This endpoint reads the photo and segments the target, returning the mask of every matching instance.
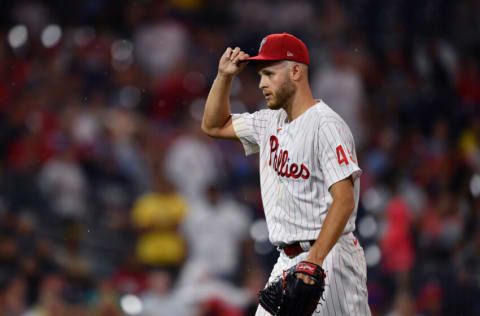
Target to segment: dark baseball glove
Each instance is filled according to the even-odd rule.
[[[259,302],[262,307],[272,315],[279,316],[310,316],[314,313],[323,294],[325,283],[325,274],[322,267],[310,262],[303,261],[283,272],[283,276],[269,284],[267,287],[259,292]],[[298,273],[308,275],[314,282],[314,284],[307,284],[301,279],[297,277]]]

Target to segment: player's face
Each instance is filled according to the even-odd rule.
[[[282,62],[275,62],[273,63],[266,63],[258,67],[259,71],[260,79],[259,87],[263,92],[267,105],[271,109],[278,109],[286,107],[291,101],[296,91],[296,87],[289,77],[287,64]]]

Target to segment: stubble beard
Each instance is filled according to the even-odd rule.
[[[277,110],[282,108],[286,108],[291,102],[296,91],[296,87],[291,80],[287,77],[283,84],[279,88],[272,96],[272,97],[267,103],[268,108],[273,110]]]

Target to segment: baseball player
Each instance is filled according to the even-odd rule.
[[[314,315],[371,315],[366,285],[366,267],[363,249],[353,234],[358,203],[361,170],[358,165],[353,138],[349,128],[340,116],[321,100],[316,100],[312,95],[308,79],[309,53],[304,43],[292,34],[270,34],[262,40],[258,55],[252,58],[239,48],[227,48],[219,62],[218,73],[207,98],[201,130],[211,137],[238,140],[242,143],[246,154],[259,153],[262,198],[270,239],[280,252],[278,260],[271,273],[267,286],[282,277],[285,270],[302,262],[303,272],[318,266],[323,268],[324,288],[321,301],[315,308]],[[234,78],[249,62],[255,65],[260,78],[259,87],[262,91],[268,108],[253,113],[230,114],[229,93]],[[316,280],[307,273],[299,273],[295,276],[305,284],[314,284]],[[261,303],[255,315],[270,315]]]

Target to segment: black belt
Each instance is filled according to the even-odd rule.
[[[280,246],[280,249],[283,250],[286,255],[291,258],[295,257],[300,254],[306,251],[301,247],[300,242],[294,242],[294,243],[283,246]],[[316,240],[308,240],[310,241],[305,241],[308,242],[312,247],[315,241]]]

